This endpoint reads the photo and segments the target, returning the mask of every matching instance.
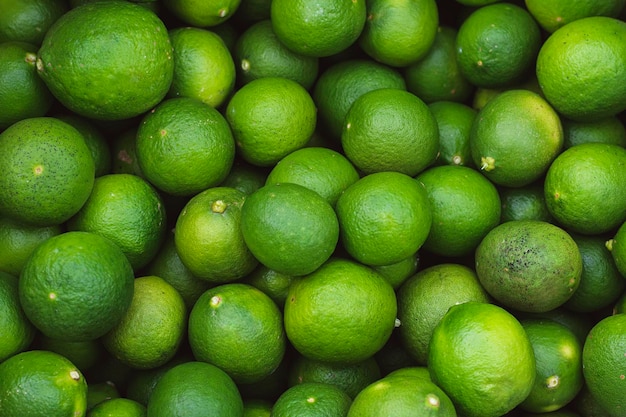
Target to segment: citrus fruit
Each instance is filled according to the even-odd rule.
[[[544,193],[543,180],[538,180],[527,185],[520,187],[499,187],[499,192],[502,206],[501,213],[501,223],[513,220],[537,220],[549,222],[555,222],[548,209]]]
[[[572,3],[565,0],[525,0],[525,6],[543,29],[550,33],[571,22],[583,18],[593,16],[599,16],[618,17],[621,11],[626,3],[622,0],[614,0],[599,2],[588,0]]]
[[[106,350],[122,362],[133,368],[144,369],[155,368],[168,362],[175,354],[186,334],[187,312],[184,301],[176,289],[161,278],[156,276],[142,276],[134,280],[134,292],[132,301],[122,320],[101,338]]]
[[[158,381],[150,397],[147,407],[147,417],[200,417],[208,414],[224,417],[241,417],[243,413],[243,402],[235,384],[229,376],[219,368],[206,362],[191,361],[177,365],[167,371]]]
[[[271,416],[280,417],[289,417],[293,416],[310,417],[322,416],[335,417],[342,417],[346,415],[352,401],[350,397],[337,386],[330,384],[318,382],[307,382],[290,387],[284,391],[274,403],[272,407]]]
[[[402,343],[399,334],[399,327],[397,326],[391,336],[386,343],[374,356],[381,370],[381,375],[385,376],[389,375],[393,372],[404,368],[421,366],[411,355]]]
[[[503,0],[456,0],[456,2],[466,6],[475,7],[479,7],[495,3],[502,1]]]
[[[359,45],[370,57],[379,62],[395,67],[405,67],[418,61],[428,53],[434,42],[439,24],[439,16],[437,4],[434,0],[418,0],[409,2],[394,0],[372,0],[367,2],[367,19],[359,40]]]
[[[209,289],[198,299],[189,316],[189,342],[195,358],[215,365],[226,372],[237,383],[250,383],[258,381],[274,372],[282,360],[286,349],[286,341],[283,325],[283,316],[277,306],[269,296],[253,286],[241,283],[228,283]]]
[[[626,380],[624,376],[626,372],[626,364],[624,352],[626,348],[626,314],[617,314],[605,317],[595,324],[589,333],[583,347],[582,358],[583,373],[586,385],[595,401],[611,416],[623,415],[626,384]]]
[[[220,283],[236,280],[247,275],[257,266],[258,262],[245,244],[241,228],[242,214],[242,209],[246,196],[243,192],[229,187],[212,187],[201,192],[189,200],[176,220],[175,237],[176,250],[182,262],[194,276],[215,283]]]
[[[344,248],[357,261],[369,265],[386,265],[401,261],[417,252],[426,240],[432,224],[432,213],[425,187],[410,176],[397,172],[390,171],[371,174],[360,179],[345,190],[338,200],[336,206],[337,217],[339,221],[341,241]]]
[[[307,90],[295,81],[286,78],[276,77],[266,77],[257,79],[246,84],[234,93],[226,108],[226,117],[232,129],[239,153],[243,159],[254,165],[261,166],[271,166],[288,154],[304,146],[312,135],[316,125],[316,111],[314,102]]]
[[[419,366],[408,366],[397,369],[387,374],[384,378],[392,378],[397,376],[404,377],[413,377],[426,379],[432,381],[429,370],[426,366],[422,366],[418,365]]]
[[[305,275],[315,270],[331,256],[335,249],[339,236],[339,222],[331,205],[317,193],[301,185],[290,183],[278,183],[264,186],[246,198],[241,211],[241,231],[245,243],[254,256],[264,265],[281,273],[289,275]]]
[[[533,220],[518,220],[500,224],[490,231],[477,246],[475,257],[475,269],[481,283],[490,295],[504,306],[520,311],[537,312],[546,312],[562,305],[570,298],[579,286],[582,270],[582,256],[575,241],[565,230],[551,223]]]
[[[398,70],[371,60],[370,59],[354,59],[342,60],[329,66],[321,72],[313,88],[312,95],[319,112],[318,119],[324,130],[334,139],[339,140],[344,126],[344,119],[354,101],[364,93],[380,88],[393,88],[406,90],[406,82]]]
[[[463,256],[472,253],[486,234],[500,223],[501,213],[501,202],[496,186],[477,170],[463,166],[445,165],[431,168],[419,174],[416,178],[424,187],[431,205],[432,223],[428,236],[422,247],[429,251],[443,256],[454,257]]]
[[[152,111],[145,115],[137,131],[136,152],[139,165],[144,176],[157,188],[172,195],[190,196],[220,183],[227,175],[233,163],[235,154],[235,142],[227,122],[220,112],[207,104],[189,97],[165,99]]]
[[[165,236],[166,228],[166,214],[162,199],[156,190],[143,178],[130,174],[109,174],[96,178],[91,194],[83,206],[67,223],[68,230],[79,230],[98,234],[109,239],[119,246],[126,255],[134,269],[142,268],[149,263],[156,254]]]
[[[258,167],[240,159],[236,159],[226,178],[219,184],[221,186],[234,188],[248,195],[259,189],[265,184],[267,175],[267,168]]]
[[[53,105],[53,97],[45,84],[37,75],[36,64],[36,57],[37,47],[28,43],[13,41],[8,41],[0,44],[0,132],[17,121],[28,118],[44,116]]]
[[[572,147],[562,152],[550,166],[545,178],[544,189],[547,207],[552,216],[565,228],[581,234],[600,234],[616,228],[626,220],[626,190],[623,185],[626,181],[626,149],[617,145],[597,143],[589,143]]]
[[[260,264],[240,282],[251,285],[259,289],[271,298],[281,310],[284,306],[289,287],[294,278],[292,276],[280,273]]]
[[[0,363],[12,356],[27,349],[33,340],[35,335],[35,329],[26,316],[20,304],[18,289],[18,278],[5,272],[0,272],[0,342]]]
[[[477,114],[470,133],[470,151],[475,165],[493,182],[501,186],[516,187],[527,185],[543,176],[552,162],[561,151],[563,146],[563,131],[559,116],[546,100],[534,92],[523,89],[513,89],[500,93],[488,102]]]
[[[548,319],[564,325],[576,335],[579,341],[583,344],[589,332],[597,320],[591,315],[567,309],[563,306],[548,311],[539,313],[521,312],[516,310],[515,315],[519,320],[532,319]]]
[[[215,33],[205,29],[193,27],[180,27],[169,30],[169,36],[173,49],[174,70],[172,82],[168,93],[169,97],[190,97],[195,98],[213,107],[219,107],[234,89],[236,73],[235,65],[232,57],[222,38]]]
[[[626,23],[618,19],[604,16],[595,16],[575,20],[557,30],[546,39],[538,54],[536,64],[536,75],[545,97],[558,112],[569,119],[583,121],[595,120],[617,114],[626,108],[626,86],[621,82],[626,72]]]
[[[101,382],[88,382],[87,399],[87,410],[88,412],[96,406],[102,403],[110,400],[116,398],[121,398],[119,390],[115,383],[109,380]]]
[[[293,183],[298,184],[317,192],[334,207],[338,198],[345,189],[359,179],[359,173],[355,167],[344,154],[325,147],[306,147],[297,150],[283,157],[271,170],[266,178],[265,184]]]
[[[468,105],[451,101],[437,101],[429,104],[429,108],[437,123],[439,135],[439,152],[434,165],[460,165],[472,167],[474,166],[470,151],[469,140],[471,130],[477,111]]]
[[[313,1],[299,0],[272,0],[270,14],[273,29],[279,40],[288,48],[295,52],[305,56],[322,57],[333,55],[346,49],[355,42],[362,32],[366,18],[366,2],[362,0],[345,1],[339,0],[317,0]]]
[[[20,276],[19,285],[20,302],[29,320],[44,334],[52,338],[59,338],[71,341],[80,341],[91,340],[101,337],[119,322],[130,305],[132,299],[134,274],[130,263],[120,248],[107,238],[89,232],[71,231],[49,238],[35,249],[25,265]]]
[[[499,87],[519,81],[530,71],[541,46],[541,35],[539,26],[528,11],[524,8],[507,2],[502,2],[481,7],[472,12],[459,27],[456,40],[457,60],[462,75],[475,86],[486,87]]]
[[[482,287],[475,272],[470,268],[460,264],[442,263],[421,270],[408,279],[397,291],[398,307],[398,318],[400,322],[399,335],[403,345],[409,353],[419,364],[426,365],[432,331],[451,306],[469,301],[480,302],[489,302],[490,298],[487,293]]]
[[[599,417],[612,417],[598,402],[592,395],[589,390],[585,384],[576,398],[573,402],[572,408],[577,412],[580,417],[590,416]]]
[[[417,252],[408,257],[395,263],[386,265],[372,266],[370,267],[384,277],[392,286],[396,290],[417,271],[419,264],[419,253]]]
[[[170,369],[182,363],[188,362],[194,360],[190,353],[184,352],[175,356],[163,365],[155,368],[134,370],[127,378],[125,386],[125,397],[141,404],[147,406],[150,397],[154,388],[162,376]]]
[[[95,176],[98,177],[110,173],[112,158],[109,143],[102,130],[95,124],[86,118],[72,113],[62,114],[54,117],[69,124],[81,133],[91,153],[94,160],[95,170]]]
[[[532,345],[521,324],[514,316],[499,306],[488,303],[466,302],[451,307],[434,329],[429,347],[428,365],[433,382],[447,393],[454,404],[458,414],[466,416],[494,417],[503,415],[517,406],[530,394],[535,378],[535,360]]]
[[[87,404],[87,383],[81,372],[68,360],[59,354],[47,351],[31,350],[14,355],[0,364],[0,415],[6,416],[45,417],[85,416]]]
[[[353,363],[362,361],[370,357],[383,347],[394,329],[397,309],[395,294],[392,287],[382,276],[365,266],[350,260],[336,258],[332,258],[314,272],[306,276],[294,280],[290,286],[284,310],[284,324],[287,337],[296,350],[305,357],[316,360],[339,363]]]
[[[145,274],[158,276],[174,287],[183,299],[189,312],[202,293],[210,287],[211,283],[195,276],[191,272],[182,262],[175,246],[175,236],[173,231],[169,231],[166,235],[157,253],[149,264],[144,268]]]
[[[282,77],[298,82],[307,90],[311,88],[317,78],[319,69],[319,58],[312,56],[305,56],[292,51],[285,46],[278,38],[275,33],[270,19],[264,19],[248,27],[237,39],[233,55],[237,68],[237,72],[240,77],[240,81],[244,84],[258,78],[267,77]]]
[[[571,402],[578,394],[584,383],[582,367],[582,344],[573,332],[563,325],[551,320],[527,319],[521,322],[533,348],[536,364],[536,375],[533,387],[529,395],[520,405],[521,409],[535,413],[544,413],[558,410]]]
[[[387,88],[367,92],[355,100],[345,117],[341,140],[343,151],[349,160],[364,174],[385,171],[398,171],[410,176],[415,176],[435,161],[439,148],[439,136],[437,123],[428,106],[419,98],[410,92],[393,88]]]
[[[289,386],[311,382],[325,383],[337,386],[345,392],[350,398],[354,398],[361,390],[381,377],[379,366],[373,356],[358,362],[349,364],[331,363],[310,359],[300,355],[291,360],[288,373],[288,382]]]
[[[568,119],[562,118],[562,122],[564,133],[564,148],[568,148],[582,143],[593,142],[610,143],[626,147],[626,128],[620,119],[616,116],[609,116],[607,117],[592,121],[582,122],[573,121]]]
[[[279,365],[277,369],[267,376],[255,382],[249,383],[238,383],[237,386],[244,400],[249,399],[259,399],[273,402],[288,388],[287,381],[287,372],[290,361],[290,356],[292,351],[291,347],[287,345],[286,355]]]
[[[428,104],[439,101],[465,102],[475,89],[461,73],[456,56],[456,45],[457,29],[451,26],[439,25],[433,43],[427,53],[416,62],[405,67],[404,72],[408,90],[416,95]]]
[[[51,237],[60,234],[63,230],[60,225],[50,226],[32,226],[0,215],[0,271],[13,275],[18,277],[27,259],[35,248],[41,243]]]
[[[270,18],[271,0],[246,0],[241,3],[236,13],[235,18],[243,22],[248,22],[250,25],[261,20],[266,20]]]
[[[40,226],[58,225],[66,221],[78,211],[88,198],[93,186],[95,171],[94,161],[82,135],[74,128],[68,124],[52,117],[38,117],[21,120],[0,133],[0,170],[3,174],[0,178],[0,213],[19,221]]]
[[[610,251],[616,266],[621,275],[626,278],[626,222],[624,222],[618,229],[613,238],[607,241],[607,247]]]
[[[65,107],[78,114],[95,119],[114,120],[131,118],[147,111],[163,99],[169,89],[173,75],[172,47],[164,23],[152,11],[131,2],[121,1],[105,1],[89,3],[72,9],[59,18],[46,33],[38,53],[37,66],[38,72],[52,93]]]
[[[443,390],[428,379],[411,376],[403,376],[397,375],[392,377],[386,377],[374,382],[362,390],[356,397],[350,407],[347,417],[362,417],[387,416],[406,417],[418,415],[423,416],[440,416],[453,417],[457,415],[453,403],[449,397]]]
[[[170,12],[187,25],[198,27],[210,27],[217,26],[229,20],[237,11],[242,0],[220,0],[207,2],[196,0],[163,0],[162,3]]]
[[[125,398],[115,398],[110,400],[104,401],[94,407],[87,413],[87,417],[146,417],[147,411],[145,406],[133,400]]]
[[[34,45],[40,45],[46,32],[55,21],[68,11],[69,8],[66,2],[61,2],[54,0],[18,0],[4,3],[0,15],[0,42],[18,41],[30,43]]]
[[[606,246],[606,237],[599,235],[588,236],[573,234],[572,237],[577,244],[582,256],[583,268],[579,286],[572,296],[564,305],[567,309],[584,313],[590,313],[613,305],[626,288],[626,282],[618,270],[611,253]]]

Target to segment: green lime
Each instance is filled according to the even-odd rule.
[[[163,99],[172,83],[174,63],[172,57],[172,49],[165,25],[156,14],[144,7],[125,1],[98,1],[74,8],[59,18],[46,33],[38,53],[37,68],[39,74],[55,97],[67,108],[78,114],[95,119],[110,120],[127,119],[146,112]]]
[[[564,133],[564,148],[566,149],[579,144],[593,142],[610,143],[626,147],[626,128],[620,119],[616,116],[609,116],[595,121],[578,122],[562,118],[562,122]]]
[[[390,337],[396,323],[396,298],[392,287],[383,277],[371,269],[354,261],[337,258],[332,258],[311,274],[294,280],[291,284],[284,309],[284,325],[288,339],[298,352],[308,358],[321,361],[347,364],[363,361],[381,349]]]
[[[341,242],[346,251],[356,260],[367,265],[386,265],[398,262],[416,253],[427,239],[432,224],[432,212],[425,187],[413,178],[403,173],[388,171],[379,172],[365,176],[346,189],[337,201],[336,210],[340,228]]]
[[[58,119],[50,117],[38,117],[21,120],[0,133],[0,170],[3,174],[0,178],[0,213],[19,221],[41,226],[57,225],[66,221],[80,209],[90,195],[95,179],[95,168],[93,159],[82,135],[72,126]]]
[[[548,209],[544,192],[543,182],[539,180],[521,187],[500,187],[499,190],[502,208],[501,213],[501,223],[514,220],[537,220],[549,222],[555,222]]]
[[[607,247],[611,252],[613,259],[618,270],[622,276],[626,278],[626,222],[624,222],[618,229],[613,238],[607,241]]]
[[[29,320],[44,334],[52,338],[59,338],[71,341],[84,341],[99,338],[111,329],[122,319],[132,300],[134,275],[130,263],[120,248],[109,239],[93,233],[78,231],[70,231],[50,238],[37,247],[27,261],[20,276],[19,285],[20,302]]]
[[[59,354],[47,351],[31,350],[14,355],[0,364],[0,416],[47,417],[84,416],[87,408],[87,383],[81,372],[68,360]]]
[[[525,0],[525,6],[541,26],[545,30],[550,33],[569,23],[582,18],[593,16],[599,16],[618,17],[626,2],[623,0],[612,0],[599,2],[592,0],[580,0],[574,3],[566,0]]]
[[[319,194],[301,185],[290,183],[278,183],[264,186],[246,198],[241,211],[241,230],[245,244],[260,263],[278,272],[290,275],[304,275],[312,272],[325,262],[334,252],[339,236],[339,222],[331,205]]]
[[[471,155],[469,142],[471,129],[475,119],[477,111],[468,105],[451,101],[437,101],[428,105],[437,123],[439,135],[439,152],[434,165],[459,165],[473,167],[474,165]]]
[[[5,272],[0,272],[0,363],[9,358],[27,349],[31,344],[35,336],[35,329],[24,313],[20,303],[18,289],[18,278]]]
[[[53,23],[69,10],[67,2],[54,0],[16,0],[9,2],[3,3],[1,7],[2,13],[0,13],[0,43],[13,41],[26,42],[35,45],[40,45],[45,34]]]
[[[125,398],[115,398],[110,400],[104,401],[94,407],[88,412],[86,417],[147,417],[147,411],[145,406],[133,400]]]
[[[429,347],[428,365],[433,382],[447,393],[459,414],[468,417],[499,417],[513,409],[528,397],[532,389],[535,378],[535,359],[532,345],[521,324],[516,318],[504,309],[496,305],[488,303],[466,302],[451,307],[434,329]]]
[[[346,416],[352,400],[345,392],[335,385],[317,382],[306,382],[301,384],[295,385],[283,392],[273,405],[271,415],[275,417],[289,417],[293,416],[306,417],[315,417],[319,416],[336,417],[342,417]]]
[[[237,387],[230,377],[220,368],[205,362],[192,361],[176,365],[170,369],[160,378],[151,395],[147,407],[147,415],[151,417],[200,417],[210,415],[225,417],[241,417],[243,413],[243,402]]]

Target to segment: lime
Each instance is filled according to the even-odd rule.
[[[311,274],[294,280],[290,286],[284,310],[284,325],[288,339],[298,352],[308,358],[327,362],[344,363],[353,363],[362,361],[370,357],[383,347],[394,329],[397,309],[395,294],[390,284],[381,276],[370,268],[353,261],[337,258],[332,258]]]
[[[514,220],[537,220],[549,222],[555,222],[548,209],[546,199],[544,193],[544,185],[542,180],[538,180],[527,185],[520,187],[500,187],[499,192],[502,206],[501,215],[501,223]]]
[[[125,398],[115,398],[110,400],[104,401],[94,407],[88,412],[87,417],[147,417],[147,411],[145,406],[133,400]]]
[[[546,98],[559,113],[570,119],[582,121],[589,121],[617,114],[626,108],[626,87],[621,81],[626,73],[626,23],[619,19],[602,16],[595,16],[575,20],[557,30],[548,37],[541,47],[536,60],[536,74],[542,90]]]
[[[349,160],[364,174],[385,171],[396,171],[414,177],[435,161],[439,148],[439,135],[437,122],[427,105],[419,98],[410,92],[393,88],[386,88],[367,92],[355,100],[345,117],[341,140],[343,151]]]
[[[607,241],[607,247],[611,252],[613,259],[618,270],[622,276],[626,278],[626,222],[624,222],[618,229],[613,238]]]
[[[169,97],[190,97],[195,98],[213,107],[218,107],[225,102],[234,88],[236,73],[234,61],[228,49],[221,38],[214,32],[200,28],[190,27],[174,28],[168,32],[173,49],[174,70],[172,82],[168,93]]]
[[[439,23],[439,15],[436,0],[417,0],[408,2],[396,0],[369,0],[367,4],[367,19],[359,40],[359,46],[371,57],[378,62],[395,67],[405,67],[418,61],[426,55],[434,43]]]
[[[520,321],[532,345],[536,362],[536,376],[533,388],[527,398],[520,404],[520,408],[533,413],[544,413],[561,409],[575,398],[581,389],[584,383],[582,365],[582,344],[573,332],[563,325],[551,320],[528,319]]]
[[[290,387],[284,391],[272,406],[271,416],[279,417],[289,417],[293,416],[306,417],[315,417],[319,416],[336,417],[342,417],[346,416],[352,400],[347,394],[338,387],[331,384],[316,382],[307,382]]]
[[[84,416],[87,408],[87,383],[81,372],[68,360],[59,354],[47,351],[33,350],[14,355],[0,364],[0,416],[47,417]]]
[[[72,113],[55,116],[60,120],[69,124],[81,133],[93,157],[95,166],[95,176],[98,177],[110,173],[112,159],[110,147],[109,143],[102,130],[88,119]]]
[[[198,27],[210,27],[217,26],[229,20],[236,12],[240,6],[241,0],[219,0],[208,2],[200,0],[163,0],[162,3],[167,9],[187,25]]]
[[[38,53],[37,66],[38,72],[54,96],[65,106],[74,112],[94,119],[113,120],[125,119],[144,113],[161,101],[169,89],[173,75],[172,47],[164,23],[152,11],[131,2],[121,1],[104,1],[90,3],[72,9],[59,18],[46,33]]]
[[[424,249],[437,254],[450,257],[464,256],[474,252],[480,242],[488,232],[500,223],[501,213],[501,201],[496,186],[477,170],[463,166],[445,165],[428,169],[420,174],[415,178],[424,186],[431,206],[432,216],[432,224],[427,238],[423,245]]]
[[[464,416],[489,417],[501,416],[514,408],[527,398],[532,389],[535,378],[535,359],[532,345],[521,324],[515,317],[501,307],[488,303],[466,302],[451,307],[434,329],[429,347],[428,365],[433,382],[447,393],[459,414]]]
[[[126,255],[134,269],[142,268],[149,263],[156,254],[164,239],[166,230],[166,214],[162,199],[156,190],[145,180],[140,177],[130,174],[109,174],[96,178],[91,194],[80,210],[67,223],[68,230],[79,230],[98,234],[109,239],[119,246]]]
[[[250,26],[238,37],[233,55],[237,66],[237,72],[242,83],[246,83],[258,78],[269,77],[280,77],[290,79],[299,83],[307,90],[312,87],[317,78],[319,69],[319,58],[312,56],[305,56],[292,51],[285,46],[278,38],[274,32],[271,20],[265,19]]]
[[[472,12],[459,27],[456,40],[457,58],[461,74],[475,86],[486,87],[499,87],[518,82],[530,71],[541,46],[541,35],[539,26],[532,16],[526,9],[507,2],[503,2],[480,7]]]
[[[439,135],[439,152],[434,165],[459,165],[473,167],[474,163],[471,157],[469,141],[472,127],[477,111],[468,105],[451,101],[437,101],[428,105],[437,123]]]
[[[367,265],[386,265],[398,262],[416,253],[427,239],[432,224],[432,213],[426,190],[423,185],[408,175],[398,172],[379,172],[365,176],[346,189],[337,201],[336,210],[339,221],[341,241],[346,251],[356,260]]]
[[[623,0],[614,0],[599,2],[591,0],[584,0],[573,3],[566,0],[525,0],[525,6],[541,26],[545,30],[550,33],[569,23],[582,18],[593,16],[599,16],[618,17],[626,2]]]
[[[581,254],[575,241],[565,230],[551,223],[533,220],[517,220],[500,224],[490,231],[480,243],[476,250],[475,259],[475,269],[481,283],[490,295],[504,306],[522,311],[535,312],[546,312],[562,305],[570,298],[579,286],[583,266]]]
[[[593,142],[610,143],[626,147],[626,128],[620,119],[616,116],[610,116],[593,121],[579,122],[563,118],[562,122],[564,133],[564,147],[567,148],[583,143]]]
[[[95,180],[95,168],[93,159],[82,135],[70,125],[58,119],[50,117],[38,117],[21,120],[0,133],[0,170],[3,174],[0,178],[0,213],[22,222],[42,226],[58,225],[66,221],[80,209],[90,195]]]
[[[249,383],[256,382],[268,376],[276,370],[283,358],[286,347],[286,341],[283,325],[283,316],[274,301],[267,295],[255,287],[240,283],[228,283],[209,289],[198,299],[189,316],[189,342],[195,358],[215,365],[226,372],[237,383]]]
[[[270,297],[277,305],[281,309],[283,308],[286,300],[289,287],[294,278],[293,276],[280,273],[261,264],[249,274],[240,282],[256,287]]]
[[[168,362],[175,354],[186,334],[187,313],[184,301],[178,292],[164,280],[156,276],[142,276],[134,280],[134,292],[132,301],[121,321],[117,324],[101,339],[107,351],[125,364],[133,368],[144,369],[156,368]]]
[[[257,79],[246,84],[234,93],[226,108],[226,117],[232,129],[238,151],[242,158],[253,165],[262,166],[272,166],[283,157],[305,145],[313,133],[316,123],[316,112],[315,105],[311,96],[306,89],[296,82],[290,79],[278,77],[267,77]]]
[[[190,196],[220,183],[227,175],[233,163],[235,155],[235,143],[227,121],[219,111],[199,100],[187,97],[165,99],[152,111],[144,116],[138,129],[136,143],[136,155],[142,173],[156,188],[173,195]]]
[[[339,222],[331,205],[319,194],[301,185],[290,183],[278,183],[264,186],[246,198],[241,211],[241,231],[245,243],[254,256],[264,265],[280,273],[291,275],[305,275],[312,272],[325,262],[334,252],[339,236]]]
[[[418,377],[398,375],[394,376],[388,376],[372,383],[361,391],[354,400],[346,417],[361,417],[390,416],[398,417],[421,416],[440,416],[453,417],[457,415],[453,404],[450,398],[443,390],[428,379]]]
[[[285,46],[295,52],[305,56],[322,57],[333,55],[346,49],[355,42],[362,32],[366,18],[366,4],[365,0],[344,1],[340,0],[316,0],[312,2],[305,0],[272,0],[270,9],[272,26],[277,37]]]
[[[626,149],[617,145],[597,143],[588,143],[572,147],[562,152],[554,161],[547,172],[544,184],[545,199],[549,211],[559,224],[568,229],[581,234],[599,234],[607,232],[621,225],[626,219],[626,190],[623,185],[626,181]]]
[[[71,231],[50,238],[37,247],[27,261],[20,276],[19,285],[20,302],[29,320],[45,335],[70,341],[84,341],[99,338],[111,329],[122,319],[132,300],[134,275],[130,263],[120,248],[107,238],[89,232]]]
[[[67,12],[69,8],[67,2],[54,0],[17,0],[9,2],[3,3],[1,7],[2,13],[0,13],[0,43],[12,41],[26,42],[35,45],[40,45],[46,32],[54,22]]]
[[[235,384],[229,376],[219,368],[206,362],[191,361],[177,365],[170,369],[160,378],[151,395],[147,407],[147,415],[151,417],[199,417],[209,415],[214,415],[222,417],[241,417],[243,413],[243,402]]]
[[[22,42],[12,41],[7,41],[0,44],[0,132],[17,121],[28,118],[44,116],[53,105],[53,97],[45,84],[37,74],[36,66],[36,53],[38,48],[34,45]]]

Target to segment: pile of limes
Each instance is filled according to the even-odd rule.
[[[425,417],[625,417],[626,403],[626,0],[0,0],[0,417]]]

